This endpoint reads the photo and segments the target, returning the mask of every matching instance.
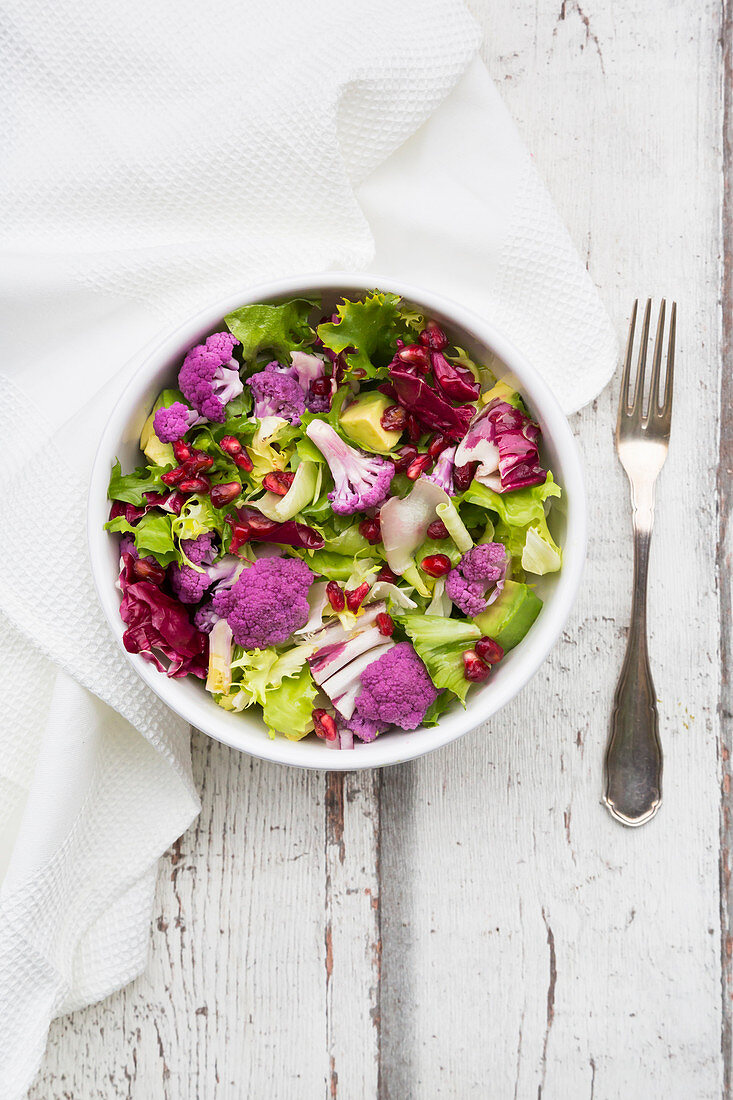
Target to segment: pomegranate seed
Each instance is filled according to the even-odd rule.
[[[407,414],[404,408],[399,405],[393,405],[386,408],[380,419],[381,427],[386,431],[403,431],[407,420]]]
[[[242,444],[233,436],[223,436],[219,443],[220,448],[227,454],[231,456],[239,455],[242,451]]]
[[[433,460],[429,454],[425,453],[417,456],[409,465],[406,472],[408,479],[415,480],[432,464]]]
[[[276,471],[278,470],[267,473],[263,479],[263,484],[264,488],[280,496],[285,496],[292,484],[295,477],[295,473],[290,471]]]
[[[336,612],[340,612],[344,610],[346,603],[345,595],[341,587],[334,580],[327,583],[326,594],[332,609]]]
[[[337,737],[338,733],[335,720],[324,708],[319,708],[312,711],[312,719],[314,723],[314,731],[319,738],[329,741],[334,741]]]
[[[389,613],[383,612],[377,615],[376,622],[380,633],[385,636],[388,637],[392,636],[394,629],[394,623]]]
[[[220,483],[213,486],[210,493],[210,498],[214,507],[220,508],[230,503],[238,497],[242,491],[242,487],[239,482],[235,481],[227,483]]]
[[[444,554],[427,555],[421,562],[421,568],[431,576],[436,577],[445,576],[452,568],[450,558]]]
[[[366,519],[359,524],[359,531],[370,544],[375,544],[381,541],[381,527],[379,517],[376,516],[371,518]]]
[[[434,321],[429,321],[422,332],[419,337],[420,343],[425,347],[434,350],[442,350],[447,346],[448,342],[447,338],[441,327]]]
[[[428,353],[425,347],[420,344],[415,344],[402,347],[397,354],[400,360],[413,366],[416,366],[427,374],[430,368],[430,361]]]
[[[200,451],[193,451],[188,459],[183,463],[185,471],[189,477],[194,477],[202,472],[211,468],[214,464],[214,459],[210,456]]]
[[[186,475],[186,470],[181,466],[176,468],[161,475],[161,481],[170,486],[177,486]]]
[[[397,577],[395,573],[385,564],[376,576],[376,581],[383,581],[387,583],[396,583]]]
[[[191,456],[191,450],[183,440],[177,440],[172,443],[172,447],[175,458],[180,463],[186,462]]]
[[[481,682],[487,679],[491,671],[490,666],[484,663],[474,650],[468,650],[463,653],[464,671],[464,678],[472,682]]]
[[[435,520],[428,525],[427,530],[428,537],[435,540],[442,540],[448,537],[449,533],[447,528],[442,520]]]
[[[156,585],[161,585],[165,577],[165,570],[156,562],[150,562],[140,559],[135,559],[132,563],[132,573],[139,579],[149,581]]]
[[[476,463],[468,463],[461,466],[455,466],[453,472],[454,487],[459,491],[465,491],[470,485],[473,479],[476,467]]]
[[[323,396],[328,395],[331,391],[332,385],[330,377],[323,377],[321,378],[317,378],[311,381],[310,386],[311,391],[314,395]]]
[[[369,584],[364,582],[355,589],[346,591],[345,594],[346,605],[351,612],[356,612],[365,598],[369,591]]]
[[[398,453],[399,457],[394,459],[395,469],[398,473],[407,469],[407,468],[417,456],[418,452],[415,446],[409,444],[402,447]]]
[[[247,472],[251,472],[253,468],[253,462],[246,450],[242,450],[240,454],[233,456],[234,463],[240,468]]]
[[[422,427],[413,415],[408,414],[406,422],[406,426],[409,440],[413,444],[417,444],[423,432]]]
[[[431,441],[428,448],[428,454],[435,458],[449,445],[449,440],[440,434],[436,434]]]
[[[188,493],[199,493],[208,492],[210,488],[210,483],[207,477],[198,476],[200,477],[189,477],[185,478],[179,483],[178,487],[181,492]]]
[[[502,659],[504,655],[504,650],[495,640],[487,636],[484,636],[475,643],[475,650],[480,659],[486,663],[492,665],[496,663]]]

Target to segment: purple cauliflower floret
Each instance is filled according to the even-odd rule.
[[[434,483],[444,490],[450,496],[456,495],[453,480],[454,459],[456,452],[456,446],[445,449],[441,452],[432,471],[421,476]]]
[[[328,394],[315,394],[309,390],[306,399],[306,406],[309,412],[316,413],[330,412],[331,402],[331,396]]]
[[[496,599],[503,588],[507,565],[507,556],[505,548],[501,543],[486,543],[472,547],[462,558],[457,567],[452,569],[446,578],[446,591],[451,600],[470,618],[482,613]],[[487,599],[487,591],[492,590]]]
[[[319,449],[327,462],[335,484],[334,489],[327,495],[335,514],[347,515],[380,505],[386,498],[395,472],[394,463],[378,455],[369,455],[346,444],[332,427],[323,420],[313,420],[306,426],[306,434]]]
[[[255,400],[254,415],[259,418],[270,416],[281,416],[292,423],[299,426],[301,415],[306,409],[305,393],[290,370],[283,370],[277,362],[271,362],[260,372],[251,376],[246,383],[251,389]]]
[[[409,642],[400,642],[366,667],[361,675],[361,691],[357,697],[354,714],[348,725],[361,740],[371,740],[391,724],[405,730],[413,730],[420,725],[428,708],[437,699],[438,693],[423,663]]]
[[[209,634],[220,617],[213,609],[212,601],[209,600],[196,609],[193,618],[193,622],[197,629],[204,633]]]
[[[188,430],[197,423],[201,422],[201,418],[196,411],[188,408],[182,402],[174,402],[170,406],[159,408],[155,413],[153,423],[155,434],[162,443],[171,443],[183,438]]]
[[[261,558],[245,568],[231,588],[218,588],[213,597],[213,608],[216,614],[227,619],[235,642],[247,649],[258,649],[287,641],[296,629],[305,625],[309,616],[308,591],[314,575],[309,567],[298,558]]]
[[[228,402],[242,393],[243,387],[236,362],[232,357],[232,348],[240,342],[229,333],[221,332],[208,337],[205,344],[194,347],[187,354],[179,373],[179,387],[185,398],[201,415],[214,422],[223,423],[225,419],[225,407]]]
[[[187,564],[181,565],[174,564],[170,568],[170,583],[175,596],[184,604],[198,603],[213,585],[230,579],[240,564],[240,560],[232,555],[226,555],[215,564],[216,548],[213,543],[214,536],[210,533],[206,533],[193,540],[185,539],[181,541],[181,548],[189,561],[201,569],[196,569]]]

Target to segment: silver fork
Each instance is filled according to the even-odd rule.
[[[616,430],[617,452],[630,482],[634,533],[634,568],[632,614],[626,652],[615,695],[605,762],[605,804],[615,819],[628,826],[641,826],[655,815],[661,802],[662,752],[659,736],[656,696],[648,658],[646,604],[649,551],[654,512],[654,485],[667,456],[671,422],[676,323],[676,302],[671,306],[664,386],[660,397],[660,385],[665,327],[666,302],[661,302],[653,354],[649,396],[645,402],[646,365],[652,303],[648,300],[645,308],[633,395],[631,371],[638,301],[634,303],[629,329]]]

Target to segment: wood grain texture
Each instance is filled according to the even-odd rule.
[[[622,335],[634,297],[665,294],[678,299],[680,324],[673,443],[660,483],[649,592],[650,646],[666,761],[664,804],[657,818],[639,832],[621,829],[600,805],[602,759],[611,700],[623,652],[630,602],[631,552],[627,488],[610,443],[616,393],[609,390],[573,421],[584,456],[591,509],[589,560],[583,590],[567,631],[530,686],[492,722],[443,752],[377,775],[329,776],[300,774],[250,760],[195,734],[193,763],[204,803],[201,818],[166,857],[158,886],[150,965],[144,977],[106,1001],[53,1024],[46,1060],[29,1100],[226,1100],[243,1097],[409,1100],[445,1097],[533,1100],[705,1100],[729,1095],[731,964],[730,682],[720,678],[721,649],[730,662],[730,509],[733,256],[731,217],[730,11],[712,0],[613,0],[471,0],[485,33],[484,55]],[[725,151],[721,89],[725,62],[728,83]]]

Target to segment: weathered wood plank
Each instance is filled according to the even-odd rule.
[[[731,879],[731,854],[733,850],[733,821],[731,795],[733,776],[733,686],[731,670],[733,662],[733,638],[730,633],[733,617],[733,355],[733,7],[724,2],[722,28],[723,68],[723,262],[721,302],[722,306],[722,346],[720,447],[717,482],[719,513],[717,556],[721,634],[721,680],[718,713],[721,726],[720,757],[722,776],[720,855],[722,998],[723,1024],[722,1049],[724,1064],[724,1087],[726,1096],[733,1094],[733,883]]]

